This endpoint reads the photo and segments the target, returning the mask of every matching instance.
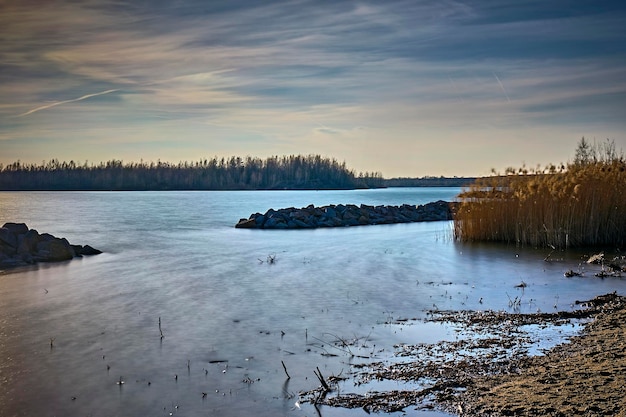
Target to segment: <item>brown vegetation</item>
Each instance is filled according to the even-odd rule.
[[[542,170],[538,168],[534,170],[508,168],[505,175],[497,175],[479,179],[459,196],[461,203],[454,222],[455,237],[462,241],[496,241],[541,247],[566,248],[576,246],[623,246],[626,242],[626,161],[623,155],[617,155],[612,141],[592,146],[583,138],[579,144],[574,162],[558,167],[552,165]]]

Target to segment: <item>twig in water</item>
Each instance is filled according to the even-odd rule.
[[[552,261],[551,257],[553,252],[557,249],[556,248],[554,245],[550,244],[547,245],[552,249],[544,259],[544,261],[548,262]],[[544,227],[545,229],[545,224]]]
[[[521,304],[522,298],[517,296],[513,299],[512,300],[507,292],[506,294],[509,300],[509,307],[514,308],[512,309],[517,310],[519,309]]]
[[[285,373],[287,377],[287,379],[290,379],[290,374],[289,376],[285,363],[284,365],[284,361],[281,360],[281,363],[283,367]]]
[[[164,337],[164,335],[162,331],[161,322],[161,318],[159,315],[158,323],[160,334],[161,339],[165,338]]]
[[[340,345],[346,348],[345,350],[335,346],[336,348],[341,350],[351,355],[351,356],[355,356],[354,355],[350,349],[350,345],[349,344],[345,339],[331,333],[326,333],[332,336],[336,339],[335,343],[340,342]]]
[[[319,369],[319,367],[316,367],[316,372],[314,369],[314,373],[320,382],[323,388],[326,392],[330,391],[330,389]]]
[[[319,347],[325,351],[325,355],[324,353],[323,356],[337,356],[337,355],[330,353],[326,348],[325,350],[324,345],[328,345],[332,347],[348,354],[351,356],[354,356],[352,352],[349,350],[343,349],[335,345],[330,342],[327,342],[323,340],[316,337],[312,338],[320,342],[321,344]],[[342,339],[342,341],[345,346],[345,343]]]

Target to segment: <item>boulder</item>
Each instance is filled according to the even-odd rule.
[[[47,233],[40,234],[34,229],[30,229],[23,223],[5,223],[0,229],[0,268],[8,268],[32,264],[38,262],[51,262],[66,261],[78,256],[98,254],[102,252],[90,246],[71,245],[65,238],[59,238]]]
[[[265,223],[266,219],[267,218],[263,215],[259,213],[257,213],[254,218],[256,226],[257,227],[261,226]]]
[[[4,223],[3,228],[9,229],[9,231],[15,235],[25,234],[29,229],[25,223],[14,223],[8,222],[10,223]]]
[[[18,236],[18,242],[17,253],[21,255],[34,253],[37,249],[37,245],[40,240],[40,236],[36,229],[30,229],[24,234]]]
[[[66,239],[54,238],[56,239],[42,241],[37,244],[37,251],[34,255],[35,260],[43,262],[56,262],[69,260],[75,257],[76,255],[75,251]]]
[[[88,256],[100,254],[103,252],[99,250],[94,248],[89,245],[83,245],[85,246],[77,245],[71,245],[77,257],[84,256]]]
[[[236,228],[256,228],[257,226],[255,219],[247,219],[243,218],[237,223]]]
[[[337,217],[337,212],[333,206],[328,206],[330,207],[325,207],[323,210],[323,215],[325,218],[332,219]]]
[[[15,234],[11,232],[10,228],[3,227],[1,228],[0,229],[0,244],[5,245],[12,248],[16,248],[17,246],[17,239]]]

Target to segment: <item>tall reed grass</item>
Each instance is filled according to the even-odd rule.
[[[626,242],[626,162],[623,156],[612,154],[610,159],[591,158],[590,160],[578,161],[559,168],[552,166],[544,170],[507,170],[507,175],[500,175],[479,179],[459,195],[460,203],[454,222],[455,239],[462,241],[497,241],[511,243],[522,246],[565,248],[579,246],[612,246],[623,247]]]

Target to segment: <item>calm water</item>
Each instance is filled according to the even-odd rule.
[[[563,271],[577,267],[581,253],[561,253],[562,262],[544,263],[545,251],[498,246],[457,244],[451,238],[451,223],[443,222],[295,231],[270,231],[234,229],[237,219],[272,208],[335,204],[420,204],[440,199],[451,200],[461,190],[452,188],[415,188],[351,191],[203,192],[58,192],[0,193],[0,225],[8,221],[25,222],[30,228],[67,238],[71,243],[91,245],[104,251],[102,255],[0,274],[0,416],[201,416],[312,416],[318,413],[310,406],[295,407],[298,392],[314,388],[319,384],[313,372],[318,366],[325,376],[349,372],[350,353],[380,358],[393,351],[392,344],[430,342],[452,337],[444,326],[413,326],[410,331],[384,324],[388,319],[422,317],[426,309],[508,309],[508,297],[523,296],[522,311],[568,309],[573,301],[616,290],[624,294],[626,285],[622,279],[564,278]],[[321,407],[323,416],[356,416],[365,412]],[[357,342],[343,351],[331,343],[339,338]],[[407,409],[407,415],[443,416]],[[523,293],[514,286],[522,281],[529,285]],[[280,361],[284,362],[292,379],[287,379]],[[267,263],[268,256],[276,256],[274,264]],[[160,338],[159,319],[164,337]]]

